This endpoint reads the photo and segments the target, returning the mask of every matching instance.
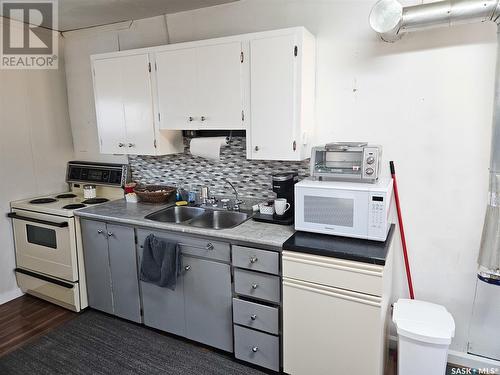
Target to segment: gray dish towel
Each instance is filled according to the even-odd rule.
[[[158,238],[151,234],[145,239],[140,272],[140,278],[142,281],[154,284],[160,287],[165,287],[175,291],[177,278],[181,270],[181,253],[177,242],[172,242],[164,239]]]

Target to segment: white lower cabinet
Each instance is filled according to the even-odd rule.
[[[351,373],[358,374],[383,375],[387,356],[387,330],[389,318],[388,310],[391,291],[391,269],[390,261],[384,266],[357,267],[361,263],[341,261],[337,264],[330,258],[325,257],[283,252],[283,349],[284,371],[291,375],[323,375]],[[343,271],[348,271],[369,277],[378,276],[383,287],[378,296],[334,287],[340,280]],[[326,272],[330,271],[327,285],[311,282],[320,267]],[[298,275],[295,271],[297,264],[301,264],[302,273]],[[288,277],[292,268],[293,275],[300,279]],[[351,263],[353,267],[349,270],[346,263]]]

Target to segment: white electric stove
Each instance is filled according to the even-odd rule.
[[[88,307],[80,225],[79,218],[74,216],[74,211],[98,204],[102,204],[114,200],[123,198],[124,194],[123,186],[131,179],[128,165],[81,162],[69,162],[66,181],[69,185],[69,191],[57,194],[11,202],[11,212],[7,215],[12,218],[16,253],[16,277],[18,285],[23,291],[75,311]],[[96,185],[96,197],[89,199],[84,198],[84,185]]]

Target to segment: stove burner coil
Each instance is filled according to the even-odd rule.
[[[70,193],[64,193],[66,194],[61,194],[56,196],[56,198],[61,199],[76,198],[77,196],[76,194]]]
[[[109,199],[103,198],[92,198],[90,199],[85,200],[81,203],[86,204],[97,204],[104,203],[109,201]]]
[[[57,199],[53,198],[38,198],[40,199],[35,199],[30,201],[29,203],[32,204],[45,204],[52,203],[57,201]]]
[[[84,204],[70,204],[62,207],[63,209],[67,209],[69,210],[83,208],[87,206]]]

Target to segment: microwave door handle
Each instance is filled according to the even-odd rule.
[[[14,219],[26,221],[40,224],[45,225],[52,226],[60,228],[64,228],[69,226],[68,222],[64,222],[56,223],[49,221],[28,217],[22,216],[12,212],[7,214],[7,217]]]

